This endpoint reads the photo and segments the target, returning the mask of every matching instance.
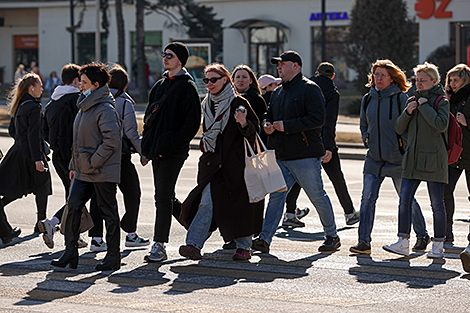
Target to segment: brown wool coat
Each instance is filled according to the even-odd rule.
[[[244,176],[245,161],[244,136],[253,142],[257,131],[259,131],[259,122],[249,103],[243,97],[236,97],[231,104],[229,121],[221,135],[217,139],[216,149],[214,153],[203,153],[200,158],[198,168],[197,186],[192,190],[182,205],[180,219],[183,224],[188,228],[197,212],[203,189],[210,182],[214,216],[211,230],[219,228],[223,239],[227,242],[236,238],[252,235],[261,232],[263,222],[264,200],[257,203],[249,203]],[[247,116],[248,126],[243,130],[233,117],[236,108],[241,105],[247,108]]]

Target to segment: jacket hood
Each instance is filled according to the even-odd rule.
[[[124,99],[129,101],[134,105],[135,105],[135,101],[132,99],[128,93],[124,91],[123,93],[116,98],[115,96],[118,92],[120,90],[113,88],[111,88],[109,89],[111,93],[115,99],[116,101],[118,97],[119,98],[124,98]]]
[[[335,87],[333,80],[323,75],[318,75],[314,76],[310,79],[313,81],[318,85],[319,85],[322,90],[327,90],[334,89]]]
[[[74,93],[78,93],[80,92],[79,89],[73,86],[69,86],[65,85],[67,86],[57,86],[54,91],[51,97],[52,100],[56,101],[58,100],[65,95]]]
[[[428,99],[434,96],[438,96],[446,94],[444,92],[444,91],[443,87],[439,84],[434,86],[429,89],[420,91],[418,90],[415,91],[414,94],[418,100],[420,97],[424,97]]]
[[[79,109],[85,112],[98,103],[107,102],[111,104],[114,107],[115,100],[110,92],[108,85],[106,83],[106,85],[94,91],[87,97],[85,97],[82,93],[80,96],[78,101],[78,105]]]
[[[370,89],[370,95],[374,96],[389,97],[402,92],[400,88],[395,84],[392,84],[386,88],[382,90],[377,90],[373,85]]]

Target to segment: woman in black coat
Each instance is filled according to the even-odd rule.
[[[247,260],[251,258],[251,239],[253,234],[261,232],[263,220],[264,200],[254,203],[250,203],[244,178],[245,160],[244,137],[253,142],[259,129],[259,122],[249,103],[242,97],[238,96],[231,82],[230,75],[222,64],[213,64],[206,67],[204,81],[207,85],[209,92],[203,101],[204,131],[201,143],[202,154],[199,161],[197,179],[198,184],[190,193],[182,205],[180,220],[188,229],[186,240],[186,245],[180,247],[179,251],[181,255],[197,261],[202,258],[200,252],[208,236],[209,231],[218,227],[225,242],[235,240],[237,249],[233,257],[234,260]]]
[[[24,76],[13,89],[10,94],[9,113],[12,117],[8,131],[15,141],[0,165],[0,212],[0,237],[5,245],[22,232],[19,228],[12,228],[8,222],[4,210],[5,205],[30,193],[34,193],[36,198],[38,221],[46,218],[47,198],[52,192],[50,175],[44,151],[44,143],[41,133],[41,105],[39,99],[43,90],[41,79],[37,74],[30,73]],[[37,222],[34,231],[38,232]]]
[[[450,111],[454,115],[462,130],[462,146],[463,150],[458,161],[456,163],[449,165],[448,172],[449,178],[449,182],[444,189],[444,197],[447,222],[445,243],[451,243],[454,241],[453,226],[453,217],[455,209],[454,192],[457,183],[463,171],[465,172],[467,188],[470,193],[470,131],[469,127],[470,119],[470,107],[466,105],[470,100],[470,68],[464,64],[458,64],[447,73],[445,90],[446,96],[450,103]]]

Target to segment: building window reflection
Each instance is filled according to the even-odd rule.
[[[277,71],[275,65],[270,64],[270,59],[272,56],[276,56],[284,50],[285,34],[281,28],[277,27],[273,27],[253,27],[249,28],[249,65],[254,71],[260,75],[268,73],[277,76]]]

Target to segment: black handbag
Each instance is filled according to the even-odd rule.
[[[129,138],[127,138],[125,134],[123,134],[122,141],[122,154],[131,154],[136,153],[138,152],[136,148],[134,146],[132,142]],[[126,102],[124,102],[123,111],[121,120],[124,121],[125,110],[126,106]]]

